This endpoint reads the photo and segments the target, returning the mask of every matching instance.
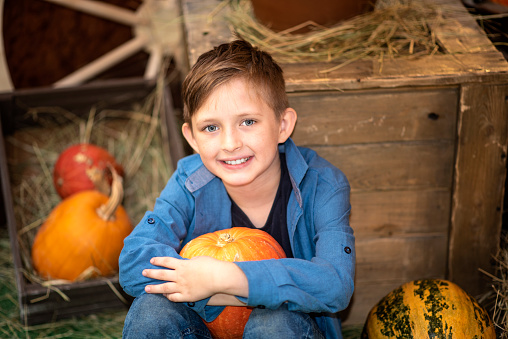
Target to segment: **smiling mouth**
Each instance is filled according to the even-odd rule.
[[[251,158],[249,157],[245,158],[244,158],[231,161],[224,161],[226,164],[231,165],[238,165],[246,162]]]

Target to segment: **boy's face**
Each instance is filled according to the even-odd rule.
[[[271,181],[279,179],[280,164],[278,152],[278,144],[286,141],[292,132],[296,121],[296,112],[288,107],[279,121],[274,112],[258,94],[256,90],[243,79],[234,79],[217,88],[210,96],[203,105],[192,117],[192,128],[187,124],[183,125],[182,130],[186,139],[195,151],[199,153],[204,164],[212,173],[221,178],[227,189],[235,187],[254,187],[250,185],[262,185],[266,180]]]

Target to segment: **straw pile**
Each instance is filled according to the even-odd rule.
[[[324,62],[338,61],[344,63],[348,63],[354,60],[372,58],[378,59],[411,56],[432,55],[440,52],[439,47],[431,28],[443,21],[443,13],[449,9],[439,6],[431,5],[424,1],[408,0],[377,0],[375,10],[344,21],[333,27],[328,28],[320,26],[310,21],[281,32],[275,32],[255,20],[249,0],[240,0],[231,2],[231,9],[228,19],[236,34],[255,45],[272,54],[277,61],[283,63]],[[303,34],[291,34],[303,26],[311,28],[311,32]]]
[[[479,301],[486,304],[492,316],[492,319],[496,327],[496,331],[499,339],[508,339],[508,234],[503,234],[500,248],[495,258],[496,262],[496,270],[495,274],[491,274],[483,270],[479,270],[492,279],[492,290],[487,293],[480,298]]]
[[[60,153],[70,145],[82,142],[89,142],[105,148],[121,163],[125,170],[123,204],[133,225],[137,224],[147,209],[152,209],[155,200],[173,172],[167,143],[164,139],[165,129],[161,128],[164,117],[161,113],[163,105],[163,86],[161,82],[143,102],[130,102],[128,97],[117,99],[125,101],[125,110],[109,109],[105,103],[98,103],[91,108],[88,116],[82,117],[58,107],[48,107],[28,108],[26,115],[38,123],[37,127],[25,128],[21,129],[6,139],[8,161],[14,204],[14,210],[18,227],[18,240],[20,247],[20,253],[27,278],[32,281],[39,280],[32,268],[30,257],[30,248],[38,228],[45,220],[50,211],[61,201],[53,186],[52,169]]]

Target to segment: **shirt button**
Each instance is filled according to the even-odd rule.
[[[190,307],[194,307],[195,305],[195,303],[194,302],[190,302],[186,304]]]
[[[155,222],[154,218],[148,218],[147,221],[149,224],[154,224]]]
[[[347,246],[344,248],[344,250],[346,254],[350,254],[351,252],[351,248]]]

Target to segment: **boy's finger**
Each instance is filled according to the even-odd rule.
[[[176,292],[175,288],[177,287],[176,284],[171,282],[155,285],[149,285],[145,286],[145,291],[146,293],[159,294],[171,294]]]
[[[143,276],[154,279],[165,281],[175,281],[176,277],[174,270],[168,269],[146,269],[142,271]]]
[[[176,258],[168,257],[153,257],[150,261],[151,264],[156,266],[167,267],[165,268],[175,269],[178,264],[181,260]]]

